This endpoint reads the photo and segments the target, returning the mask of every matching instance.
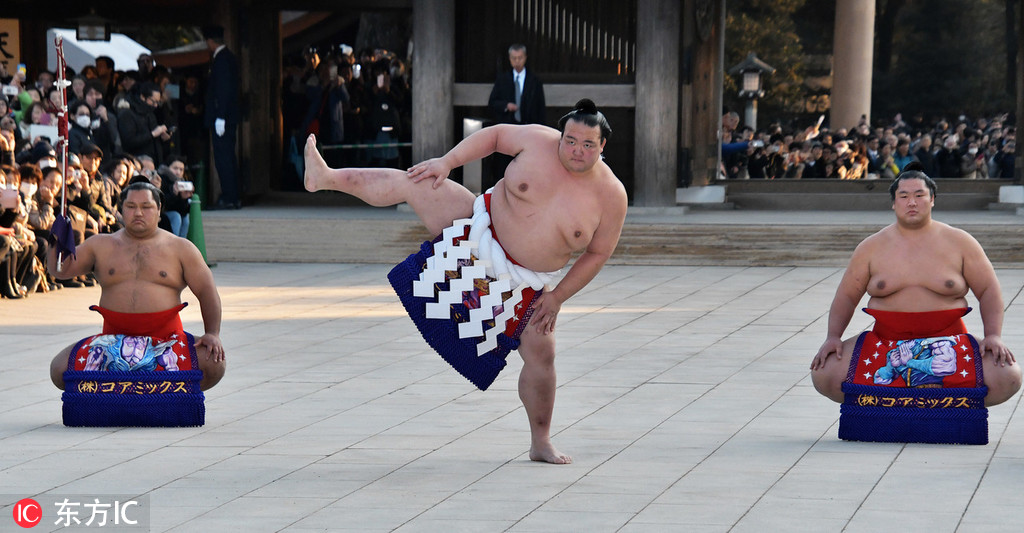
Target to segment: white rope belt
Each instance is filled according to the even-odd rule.
[[[469,310],[469,320],[459,324],[459,338],[486,337],[477,344],[478,356],[497,347],[497,335],[505,330],[504,324],[515,315],[516,306],[521,303],[523,290],[528,286],[538,292],[560,272],[535,272],[514,263],[508,258],[500,244],[494,238],[490,227],[491,221],[482,195],[475,198],[473,219],[458,219],[442,232],[442,239],[434,244],[434,254],[426,259],[426,265],[418,280],[413,282],[413,294],[417,297],[434,299],[435,283],[444,283],[446,271],[457,271],[459,276],[449,280],[449,288],[438,293],[435,301],[426,303],[426,318],[450,320],[450,305],[462,303],[462,293],[474,290],[474,280],[488,280],[488,294],[481,297],[479,308]],[[483,323],[493,319],[496,325],[484,334]],[[464,236],[467,225],[470,229],[468,238],[453,245],[453,239]],[[500,294],[512,291],[512,296],[503,302]],[[469,260],[470,264],[460,267],[459,260]],[[494,311],[499,306],[502,311],[495,316]]]

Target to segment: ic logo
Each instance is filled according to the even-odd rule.
[[[42,513],[41,506],[34,500],[29,497],[18,502],[13,509],[13,516],[15,523],[24,528],[31,528],[38,524],[42,518]]]

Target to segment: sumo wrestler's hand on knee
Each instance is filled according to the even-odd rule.
[[[443,158],[434,158],[419,163],[411,167],[407,171],[407,176],[417,183],[425,179],[433,178],[434,182],[432,188],[436,189],[447,177],[451,170],[451,166],[446,163]]]
[[[979,348],[983,357],[988,356],[989,352],[995,359],[995,363],[1001,366],[1005,366],[1014,364],[1015,358],[1011,351],[1003,342],[1000,336],[996,335],[987,335],[979,344]]]
[[[531,320],[537,332],[545,335],[553,332],[555,328],[556,319],[561,307],[562,302],[551,292],[545,292],[538,297],[533,305],[533,311]]]
[[[810,370],[817,370],[823,368],[829,355],[835,354],[837,359],[842,359],[843,343],[839,337],[828,337],[812,360]]]
[[[225,353],[221,341],[217,335],[210,333],[206,333],[196,341],[196,347],[203,346],[209,350],[209,358],[215,362],[220,362],[225,360]]]

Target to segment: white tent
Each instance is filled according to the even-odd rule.
[[[54,39],[58,33],[63,37],[63,46],[66,65],[79,73],[85,65],[94,65],[96,57],[107,56],[113,59],[115,70],[138,70],[137,62],[138,56],[144,53],[148,55],[151,51],[123,34],[117,33],[110,33],[110,41],[80,41],[76,39],[76,31],[72,29],[60,29],[54,28],[47,31],[47,58],[48,70],[52,72],[56,70],[57,63]]]

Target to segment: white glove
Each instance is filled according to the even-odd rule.
[[[221,118],[217,118],[215,121],[215,131],[218,136],[223,136],[225,132],[225,128],[226,124],[225,120]]]

